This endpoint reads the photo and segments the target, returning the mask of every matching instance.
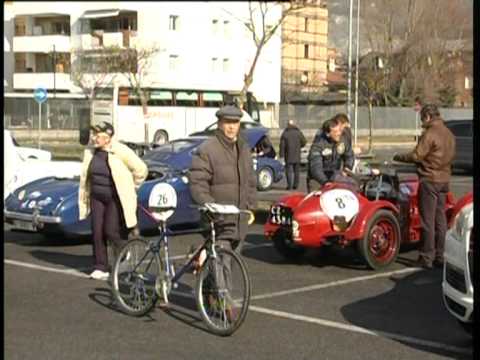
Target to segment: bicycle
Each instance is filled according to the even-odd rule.
[[[187,272],[197,269],[196,274],[195,299],[202,318],[209,330],[220,336],[228,336],[234,333],[245,320],[249,305],[251,288],[246,265],[240,256],[232,250],[222,248],[215,244],[215,222],[220,216],[246,214],[250,214],[249,225],[254,221],[253,212],[246,210],[239,210],[236,206],[208,203],[203,206],[198,206],[199,211],[208,218],[210,226],[210,236],[206,236],[204,243],[197,248],[187,262],[176,272],[169,256],[168,239],[166,228],[166,219],[157,220],[159,225],[160,236],[150,241],[139,238],[131,239],[121,250],[114,264],[112,284],[114,298],[124,312],[134,316],[143,316],[152,310],[160,297],[168,305],[168,298],[172,288],[176,287],[180,278]],[[173,212],[175,208],[171,206],[155,207],[150,209],[157,213]]]

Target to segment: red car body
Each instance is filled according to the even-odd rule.
[[[273,240],[276,249],[288,259],[301,256],[306,248],[316,248],[335,243],[343,247],[355,242],[367,265],[374,269],[384,268],[395,261],[401,244],[419,242],[421,228],[417,195],[419,182],[416,174],[405,174],[399,175],[390,171],[366,179],[363,187],[356,189],[350,185],[339,183],[332,183],[317,191],[308,194],[295,193],[284,196],[271,207],[269,216],[264,227],[264,233],[267,238]],[[349,203],[356,209],[351,219],[327,215],[330,205],[324,202],[322,207],[322,196],[333,191],[347,195]],[[454,205],[454,196],[448,192],[445,210],[448,220],[450,220]],[[373,184],[374,192],[369,184]],[[375,188],[380,181],[380,187]],[[376,179],[377,183],[372,183]],[[338,202],[338,198],[333,198]]]

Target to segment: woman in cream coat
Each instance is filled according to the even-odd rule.
[[[113,244],[116,255],[127,238],[128,229],[137,226],[137,196],[136,191],[147,177],[148,169],[144,162],[128,147],[113,140],[114,130],[111,124],[104,122],[91,128],[93,132],[94,148],[87,148],[84,153],[79,191],[79,217],[81,221],[91,213],[92,222],[93,244],[95,268],[90,277],[101,280],[107,280],[109,276],[107,248],[107,241]]]

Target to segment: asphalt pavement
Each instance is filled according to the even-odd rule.
[[[289,262],[282,258],[264,237],[262,224],[255,224],[250,229],[242,255],[246,261],[252,283],[252,299],[248,316],[241,328],[231,337],[223,338],[210,334],[201,321],[192,296],[195,278],[188,274],[171,298],[172,306],[168,311],[157,307],[150,315],[138,318],[125,315],[112,305],[109,283],[86,278],[92,267],[92,245],[85,239],[67,240],[4,230],[4,354],[7,359],[264,359],[471,359],[473,342],[444,307],[441,295],[442,270],[427,271],[409,267],[418,254],[415,248],[402,249],[397,262],[385,270],[377,272],[367,269],[352,249],[333,249],[327,253],[312,249],[298,262]],[[172,237],[170,250],[179,265],[191,245],[201,242],[199,234]],[[454,175],[452,190],[458,197],[473,188],[473,178],[467,175]],[[280,184],[271,191],[258,194],[261,200],[286,194]]]

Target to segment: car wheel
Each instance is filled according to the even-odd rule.
[[[280,228],[275,233],[272,238],[275,249],[284,257],[291,260],[297,260],[302,257],[306,250],[305,248],[299,246],[294,244],[285,230]]]
[[[461,321],[457,319],[459,324],[461,325],[461,326],[468,334],[473,335],[473,324],[472,322],[468,323],[463,321]]]
[[[272,169],[268,167],[263,167],[265,168],[260,169],[257,174],[257,189],[260,191],[266,191],[270,189],[273,183],[273,173]]]
[[[168,142],[168,135],[166,132],[162,130],[158,130],[155,134],[153,140],[156,145],[162,145]]]
[[[399,223],[396,217],[391,211],[385,210],[378,210],[371,218],[368,223],[364,237],[357,242],[358,249],[364,260],[369,267],[374,270],[379,270],[385,268],[395,261],[399,252],[401,236]]]

